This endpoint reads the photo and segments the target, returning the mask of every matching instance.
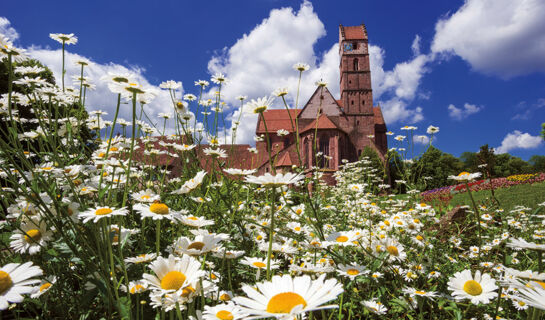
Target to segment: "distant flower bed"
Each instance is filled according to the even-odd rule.
[[[533,174],[526,174],[514,175],[506,177],[490,179],[479,180],[468,184],[472,192],[473,191],[488,190],[508,187],[516,185],[540,182],[545,181],[545,173],[535,173]],[[467,191],[466,184],[460,184],[456,185],[443,187],[426,191],[421,194],[423,201],[429,201],[443,199],[446,197],[451,197],[453,194]]]

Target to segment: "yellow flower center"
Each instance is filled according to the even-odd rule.
[[[100,208],[95,211],[95,215],[105,215],[109,214],[113,212],[112,209],[108,208]]]
[[[262,262],[256,261],[258,262],[253,262],[252,265],[259,268],[263,268],[266,267],[266,264]]]
[[[7,272],[3,271],[0,270],[0,295],[1,295],[5,292],[12,287],[13,283],[11,278],[9,274]]]
[[[349,269],[346,271],[348,275],[358,275],[360,272],[356,269]]]
[[[185,288],[182,291],[182,297],[188,297],[191,293],[195,292],[195,289],[193,287],[189,286]]]
[[[344,242],[348,241],[348,237],[344,236],[340,236],[336,238],[336,242]]]
[[[163,203],[153,203],[150,207],[150,211],[156,214],[164,215],[169,214],[169,209],[167,205]]]
[[[481,294],[483,290],[482,291],[482,287],[479,282],[473,280],[469,280],[467,281],[466,281],[463,287],[463,290],[467,293],[473,296],[477,296]]]
[[[294,212],[298,215],[300,215],[302,213],[302,209],[298,209]]]
[[[416,238],[418,241],[422,241],[423,239],[424,238],[420,235],[417,235]]]
[[[415,291],[415,294],[423,295],[427,293],[423,291],[417,291],[419,290]]]
[[[301,231],[301,227],[295,227],[294,230],[297,231]]]
[[[545,282],[537,281],[533,280],[535,281],[532,281],[538,284],[545,290]]]
[[[458,174],[459,177],[469,175],[469,173],[467,172],[460,172],[462,173]]]
[[[296,293],[292,292],[284,292],[274,295],[269,301],[267,305],[266,311],[270,313],[289,313],[295,307],[299,305],[303,305],[303,308],[307,306],[307,304],[303,297]]]
[[[392,255],[397,256],[399,255],[399,251],[397,247],[392,245],[390,246],[389,246],[385,249]]]
[[[193,216],[190,217],[186,218],[190,220],[194,220],[194,221],[199,219]]]
[[[188,249],[202,250],[202,248],[206,245],[202,242],[195,242],[191,243],[188,247]]]
[[[257,107],[252,111],[257,114],[258,113],[263,113],[267,108],[267,106],[261,106]]]
[[[182,272],[176,271],[169,271],[161,280],[160,285],[162,289],[167,290],[177,290],[182,287],[186,279],[186,277]]]
[[[221,301],[230,301],[231,299],[230,295],[229,295],[225,293],[221,295],[220,298]]]
[[[141,292],[145,290],[145,287],[139,284],[137,284],[130,289],[130,293],[133,294]]]
[[[140,197],[142,200],[146,200],[150,199],[150,196],[148,195],[144,195]]]
[[[53,169],[52,167],[43,167],[42,170],[44,170],[49,171]]]
[[[28,243],[34,242],[38,242],[41,238],[42,236],[40,230],[36,229],[33,229],[26,231],[26,235],[24,237],[25,241]]]
[[[234,317],[232,313],[226,310],[222,310],[216,313],[216,317],[222,320],[230,320],[234,319]]]
[[[51,283],[48,282],[43,284],[39,287],[39,292],[41,292],[45,291],[51,287]]]

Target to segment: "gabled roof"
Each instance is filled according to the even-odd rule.
[[[294,132],[295,123],[295,119],[301,110],[289,109],[289,111],[285,109],[268,109],[259,116],[256,131],[257,134],[265,133],[266,132],[262,117],[264,117],[269,132],[272,133],[276,132],[277,130],[284,129],[290,132]],[[291,121],[292,119],[293,121],[293,128]],[[290,114],[291,114],[291,120],[290,119]]]
[[[285,152],[276,163],[275,166],[278,167],[290,167],[294,164],[293,163],[291,159],[290,154],[289,152]]]
[[[301,132],[301,133],[314,129],[340,129],[324,114],[322,114],[318,119],[313,121],[306,126]]]
[[[374,123],[377,124],[384,125],[385,123],[383,115],[380,106],[375,106],[377,107],[373,107]]]
[[[323,95],[323,99],[327,101],[329,99],[335,103],[335,107],[338,108],[339,115],[340,114],[344,113],[344,111],[339,103],[339,100],[336,100],[331,93],[327,87],[327,86],[323,87],[317,86],[314,92],[308,100],[307,102],[299,113],[300,118],[305,116],[303,114],[308,107],[321,95]],[[323,109],[326,109],[327,105],[322,105]]]
[[[364,25],[359,25],[361,26],[342,26],[344,33],[344,39],[347,40],[360,40],[367,39],[367,36],[366,31]]]

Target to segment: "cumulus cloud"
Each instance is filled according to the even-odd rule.
[[[0,34],[2,34],[7,37],[12,41],[14,41],[18,39],[19,35],[17,31],[12,27],[10,21],[6,18],[4,17],[0,17]]]
[[[527,103],[526,101],[522,101],[516,105],[515,109],[517,112],[512,118],[512,120],[527,120],[532,118],[537,111],[544,107],[545,107],[545,98],[539,98],[536,102],[532,103]]]
[[[158,112],[169,113],[173,113],[172,103],[168,92],[150,83],[146,78],[144,74],[145,70],[137,66],[126,66],[111,62],[106,64],[94,63],[84,69],[84,76],[88,76],[91,80],[92,84],[96,85],[96,89],[91,91],[87,91],[86,98],[86,108],[88,111],[101,110],[108,112],[108,115],[103,118],[113,120],[116,108],[117,100],[117,95],[113,93],[109,90],[106,82],[100,81],[101,77],[108,74],[109,72],[117,74],[134,74],[137,82],[157,95],[151,103],[144,106],[144,110],[154,124],[158,125],[158,129],[163,130],[163,121],[157,117]],[[62,82],[61,78],[62,62],[62,51],[59,49],[54,50],[48,48],[32,47],[28,49],[28,53],[31,57],[40,61],[51,69],[59,86]],[[65,79],[66,86],[73,84],[72,76],[80,76],[80,66],[75,62],[82,59],[91,60],[89,57],[85,57],[75,53],[65,51],[65,68],[66,72]],[[129,103],[122,103],[120,106],[120,117],[130,121],[133,106]],[[171,133],[174,129],[174,125],[172,121],[167,122],[168,132]],[[79,82],[73,86],[79,89]]]
[[[542,145],[543,143],[542,137],[538,136],[533,136],[528,133],[523,133],[518,130],[516,130],[511,133],[507,134],[502,141],[501,145],[495,149],[495,153],[499,154],[508,152],[514,149],[531,149],[536,148]]]
[[[330,92],[336,97],[340,97],[339,84],[339,65],[340,61],[338,43],[333,44],[326,52],[317,52],[313,49],[317,41],[326,34],[325,27],[314,11],[311,3],[305,0],[298,10],[290,8],[272,9],[268,17],[247,34],[243,35],[232,47],[225,48],[213,56],[208,64],[208,69],[211,74],[218,72],[225,74],[231,81],[221,90],[228,105],[238,107],[238,102],[235,98],[239,95],[246,95],[250,98],[258,98],[269,94],[278,87],[287,87],[290,94],[286,97],[290,106],[294,106],[299,73],[291,68],[297,62],[309,63],[311,69],[303,73],[298,107],[303,106],[316,88],[315,82],[319,80],[327,81]],[[386,122],[391,123],[399,121],[416,122],[423,119],[422,107],[409,108],[409,104],[415,99],[422,76],[427,72],[426,63],[430,61],[428,56],[420,54],[420,37],[417,36],[412,46],[414,55],[409,61],[399,63],[391,70],[384,70],[385,51],[376,45],[369,45],[372,85],[375,104],[381,104]],[[255,116],[243,115],[237,135],[237,143],[252,143],[255,130]],[[278,98],[273,107],[282,108],[284,103]],[[238,114],[227,117],[233,121],[238,120]],[[208,94],[210,96],[217,88],[211,88]]]
[[[481,106],[477,106],[473,104],[465,103],[463,107],[458,109],[455,105],[451,104],[448,107],[449,116],[453,119],[459,121],[460,121],[466,118],[471,115],[476,113],[482,110],[484,108]]]
[[[416,144],[420,144],[427,145],[429,143],[430,139],[427,135],[416,135],[414,136],[413,137],[413,142]]]
[[[414,56],[411,60],[396,64],[392,70],[385,71],[383,67],[385,56],[385,50],[375,45],[369,45],[369,52],[373,95],[376,103],[380,104],[382,108],[386,123],[394,123],[399,121],[403,121],[413,123],[420,121],[424,118],[421,107],[409,108],[409,104],[413,102],[423,76],[428,70],[426,66],[430,60],[429,56],[420,54]],[[418,35],[413,44],[413,53],[416,53],[416,45],[419,49],[419,38]]]
[[[488,74],[494,74],[504,78],[535,72],[545,72],[545,18],[545,2],[541,0],[466,0],[463,6],[452,14],[444,17],[438,21],[435,28],[436,32],[432,44],[431,49],[434,54],[457,55],[467,62],[476,70]]]

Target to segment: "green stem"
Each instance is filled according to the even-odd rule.
[[[266,275],[268,280],[270,281],[270,262],[271,258],[273,241],[274,229],[274,219],[275,203],[276,189],[274,186],[272,189],[272,198],[270,206],[271,207],[270,216],[270,223],[269,242],[267,258],[267,270]]]

